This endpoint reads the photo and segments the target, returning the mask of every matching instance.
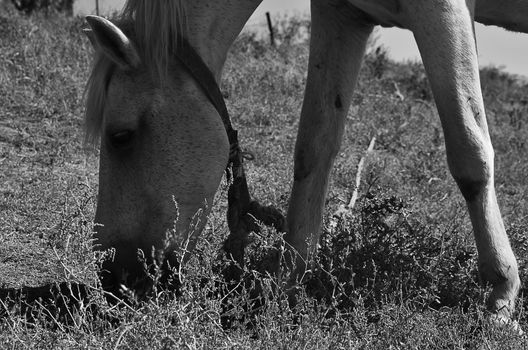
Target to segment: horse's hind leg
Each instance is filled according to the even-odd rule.
[[[312,22],[310,52],[308,76],[295,151],[294,182],[288,212],[288,233],[285,238],[298,254],[297,263],[303,267],[305,259],[313,253],[318,239],[329,175],[335,157],[339,149],[344,127],[344,121],[350,105],[352,93],[364,53],[365,45],[373,26],[362,19],[362,14],[342,1],[336,0],[312,1]]]
[[[414,15],[409,20],[409,26],[416,38],[433,91],[444,131],[449,168],[466,201],[474,231],[479,258],[479,268],[481,277],[492,285],[493,289],[488,302],[489,309],[498,316],[509,318],[514,310],[514,302],[520,286],[517,264],[506,234],[496,198],[494,184],[494,154],[488,131],[479,79],[476,47],[474,39],[472,16],[472,9],[468,9],[464,0],[446,2],[428,0],[413,3],[416,8],[409,9]]]

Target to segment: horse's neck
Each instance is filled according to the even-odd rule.
[[[225,0],[221,1],[199,0],[188,1],[186,8],[186,21],[185,25],[187,38],[219,80],[224,63],[229,49],[233,42],[236,38],[251,15],[263,0]]]

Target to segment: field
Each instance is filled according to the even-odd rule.
[[[218,271],[223,263],[217,254],[228,232],[225,217],[227,181],[221,184],[204,237],[185,271],[178,299],[162,291],[150,301],[119,308],[107,306],[97,285],[96,270],[100,258],[93,256],[91,236],[97,190],[98,152],[83,148],[83,91],[90,67],[92,48],[81,32],[84,20],[60,17],[24,17],[0,7],[0,298],[0,349],[144,349],[193,348],[340,349],[527,349],[527,340],[506,329],[499,329],[485,322],[484,300],[489,289],[479,283],[472,232],[463,199],[447,170],[442,130],[422,66],[413,63],[399,64],[387,60],[385,51],[372,41],[353,100],[340,153],[332,175],[319,254],[306,284],[300,288],[297,306],[290,308],[276,281],[259,268],[259,257],[274,248],[279,235],[265,228],[249,249],[245,286],[229,299],[232,307],[226,309],[221,291],[225,285]],[[279,21],[276,48],[246,32],[237,40],[227,60],[222,86],[235,127],[240,131],[242,147],[255,155],[255,160],[246,164],[252,194],[260,201],[286,211],[292,179],[293,150],[306,75],[308,49],[303,33],[310,23],[297,17]],[[518,261],[522,280],[528,281],[528,84],[491,66],[480,71],[495,154],[496,186],[503,217]],[[88,285],[89,300],[79,305],[55,307],[44,298],[33,301],[30,311],[18,290],[39,291],[38,287],[56,283],[63,287],[68,283]],[[357,203],[351,216],[333,218],[337,208],[350,200],[359,162],[373,137],[377,137],[373,151],[366,156]],[[528,304],[523,301],[528,289],[522,288],[516,316],[523,329],[528,330]],[[250,311],[255,294],[250,283],[257,284],[261,292],[259,311]],[[232,324],[230,328],[221,327],[227,317]]]

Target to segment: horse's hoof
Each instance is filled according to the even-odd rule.
[[[494,314],[489,317],[489,321],[491,325],[499,329],[504,331],[508,331],[526,339],[527,335],[517,321],[511,319],[505,316],[501,315]]]

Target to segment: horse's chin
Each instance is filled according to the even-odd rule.
[[[127,226],[125,222],[119,222],[110,220],[111,215],[98,215],[97,219],[108,224],[96,227],[95,239],[95,250],[100,251],[107,251],[100,274],[102,287],[108,295],[107,300],[114,303],[118,300],[130,301],[132,299],[142,300],[153,293],[156,287],[173,290],[178,286],[178,277],[173,273],[178,270],[180,264],[184,263],[196,245],[196,241],[206,224],[211,207],[204,205],[191,205],[187,203],[180,205],[171,201],[167,206],[175,206],[170,209],[159,211],[167,215],[148,215],[142,221],[136,218],[135,222],[143,222],[138,225]],[[102,209],[99,214],[104,213]]]
[[[156,291],[162,289],[167,290],[176,291],[179,286],[179,278],[176,273],[179,269],[179,265],[181,261],[181,256],[175,251],[164,251],[160,249],[153,248],[149,249],[129,249],[132,247],[113,247],[114,255],[102,262],[102,268],[99,274],[102,288],[105,292],[107,300],[112,304],[122,301],[130,303],[142,301],[153,296]]]

